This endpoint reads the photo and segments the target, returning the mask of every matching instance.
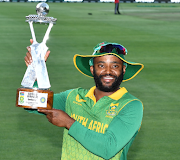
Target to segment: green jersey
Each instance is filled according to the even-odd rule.
[[[96,99],[94,95],[94,91],[96,87],[93,87],[89,90],[79,88],[59,93],[54,95],[53,108],[60,109],[64,111],[70,116],[76,120],[68,131],[65,127],[65,130],[64,128],[63,141],[61,160],[99,160],[103,159],[120,160],[127,160],[127,153],[132,143],[140,128],[143,115],[143,105],[141,101],[129,93],[124,87],[119,89],[119,90],[109,96],[105,96],[96,102]],[[37,111],[28,110],[29,112],[38,113]]]
[[[99,160],[103,159],[122,160],[127,160],[127,152],[139,129],[140,128],[143,114],[143,105],[137,98],[130,94],[128,92],[124,87],[120,89],[111,95],[102,97],[97,103],[94,95],[94,91],[96,87],[92,87],[89,91],[81,88],[70,90],[54,95],[54,101],[53,108],[60,109],[64,110],[67,114],[76,120],[69,130],[65,129],[64,130],[62,152],[61,160]]]

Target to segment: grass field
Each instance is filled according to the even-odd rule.
[[[114,3],[50,3],[50,12],[48,16],[52,16],[58,19],[57,23],[52,29],[47,45],[52,52],[47,62],[47,66],[50,79],[52,85],[51,89],[56,93],[67,89],[80,87],[89,88],[94,85],[93,80],[83,75],[77,71],[73,65],[72,59],[74,54],[92,54],[93,48],[96,44],[102,41],[118,42],[124,45],[128,50],[127,60],[144,63],[145,69],[134,79],[123,84],[130,92],[143,101],[144,105],[144,116],[141,130],[134,142],[128,154],[128,160],[168,160],[166,159],[176,160],[180,159],[179,153],[180,143],[179,132],[180,134],[180,109],[179,105],[180,99],[179,86],[180,52],[180,8],[179,4],[160,4],[126,3],[120,4],[120,10],[123,15],[114,15]],[[45,117],[28,113],[21,108],[15,107],[16,91],[19,87],[25,71],[24,57],[26,52],[26,46],[30,45],[29,40],[31,37],[29,26],[25,21],[25,16],[31,14],[35,14],[35,7],[37,3],[0,3],[0,92],[0,160],[59,160],[61,153],[62,129],[52,125],[47,121]],[[47,25],[34,24],[37,40],[41,41],[45,32]],[[87,14],[92,12],[92,15]]]

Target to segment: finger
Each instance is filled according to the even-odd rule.
[[[27,52],[31,52],[31,48],[32,47],[28,46],[25,48],[29,51]]]
[[[51,114],[47,114],[46,116],[48,120],[48,121],[52,123],[52,115]]]
[[[28,52],[27,51],[26,56],[28,59],[28,60],[32,60],[32,57],[30,52]]]
[[[39,112],[46,114],[46,115],[51,114],[50,110],[42,109],[38,109],[38,113]]]
[[[31,64],[30,63],[25,55],[25,58],[24,58],[26,66],[29,67],[27,66]]]
[[[24,58],[25,62],[27,66],[31,64],[33,60],[32,61],[32,57],[30,53],[28,52],[27,52],[25,57]]]
[[[32,44],[33,43],[33,39],[30,39],[30,43]]]
[[[32,62],[32,60],[31,60],[26,56],[25,55],[24,59],[27,66],[31,64]]]
[[[45,57],[44,58],[45,62],[46,62],[49,56],[50,53],[49,49],[46,53]]]

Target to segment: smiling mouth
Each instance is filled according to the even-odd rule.
[[[112,82],[110,81],[114,80],[114,77],[108,76],[104,76],[103,79],[103,81],[108,82]]]
[[[107,77],[103,77],[103,79],[109,79],[110,80],[115,79],[113,77],[109,77],[105,76]]]

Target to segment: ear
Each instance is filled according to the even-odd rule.
[[[126,66],[124,64],[123,66],[123,76],[125,74],[126,70]]]
[[[94,76],[93,71],[94,71],[94,67],[92,66],[90,66],[90,70],[92,75]]]

